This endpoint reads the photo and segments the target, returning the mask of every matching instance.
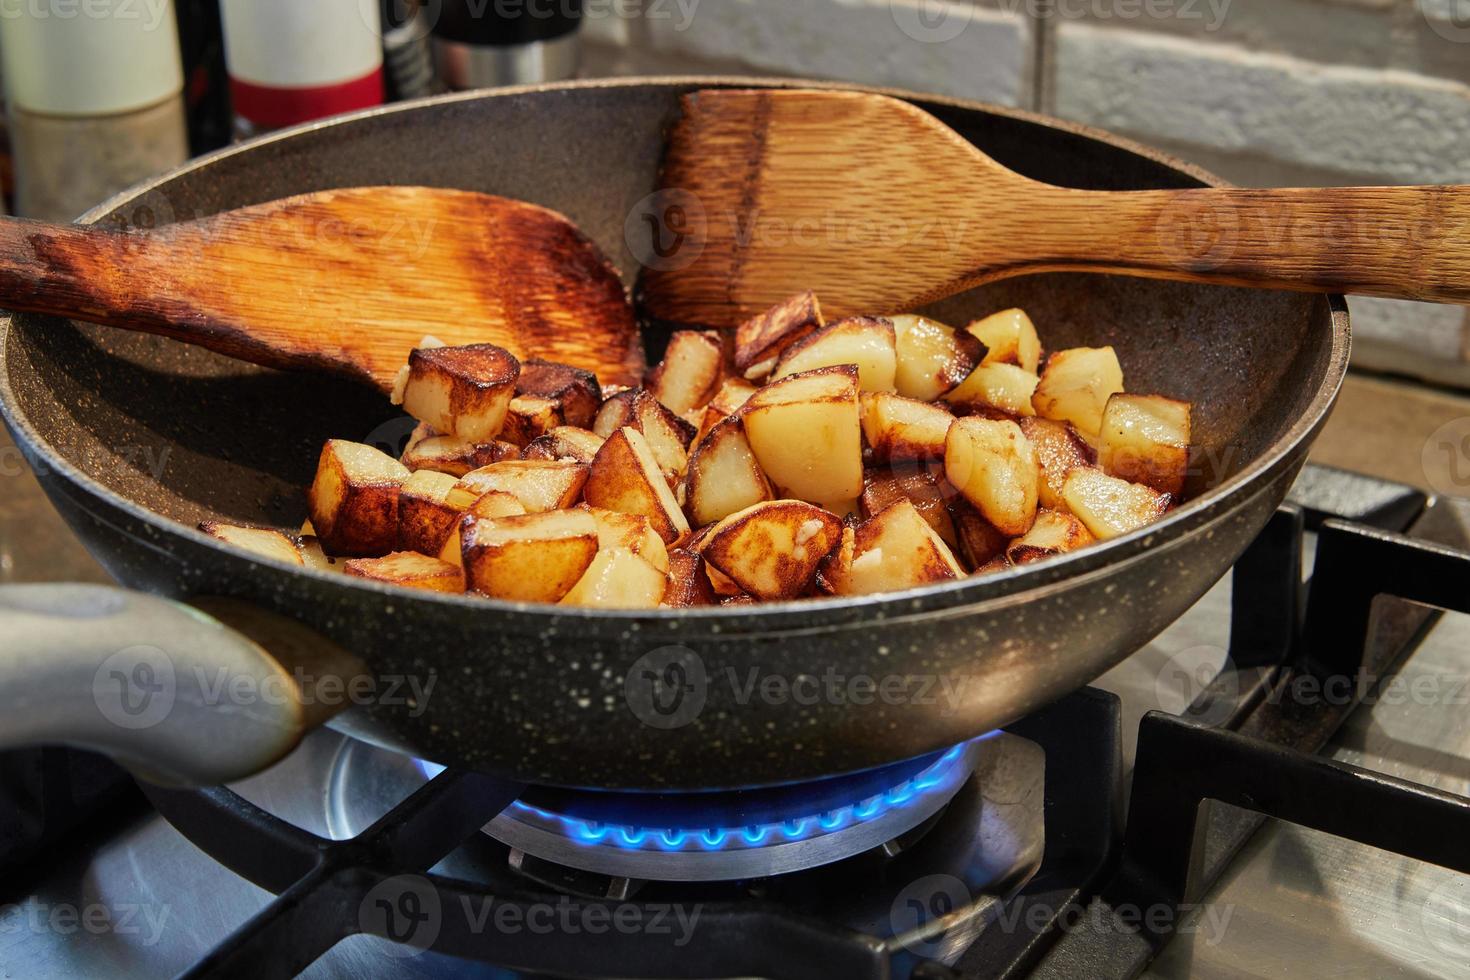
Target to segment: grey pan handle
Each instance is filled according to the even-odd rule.
[[[199,600],[200,608],[123,589],[89,585],[12,585],[0,587],[0,749],[43,744],[65,744],[104,752],[147,780],[175,784],[211,785],[239,779],[265,768],[293,748],[305,731],[326,720],[335,708],[312,694],[326,679],[340,685],[363,669],[356,660],[296,623],[233,600]]]

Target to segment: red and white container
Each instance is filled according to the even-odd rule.
[[[220,0],[225,51],[237,126],[242,132],[260,132],[383,103],[383,63],[381,17],[378,0]]]

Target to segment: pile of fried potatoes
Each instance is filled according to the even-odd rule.
[[[916,315],[823,319],[817,298],[808,291],[727,332],[677,332],[641,387],[604,391],[592,374],[567,365],[517,358],[493,345],[445,347],[427,338],[400,373],[394,398],[419,423],[399,460],[365,444],[329,439],[322,450],[301,535],[206,522],[203,531],[276,559],[403,586],[520,601],[603,607],[695,606],[901,590],[1046,559],[1147,525],[1176,503],[1183,489],[1190,455],[1190,404],[1162,396],[1125,393],[1122,369],[1112,347],[1065,349],[1045,354],[1034,324],[1021,309],[1004,310],[959,329]]]

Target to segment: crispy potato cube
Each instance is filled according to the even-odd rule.
[[[729,516],[719,522],[701,543],[700,552],[708,563],[737,583],[746,593],[767,600],[795,598],[806,593],[811,586],[818,564],[840,537],[841,523],[835,516],[809,503],[795,500],[778,500],[759,503]]]
[[[401,552],[411,551],[432,556],[440,554],[448,537],[455,532],[460,517],[475,500],[478,494],[460,485],[454,476],[437,471],[421,470],[413,473],[404,482],[399,492],[397,550]]]
[[[653,608],[660,604],[666,588],[666,575],[630,550],[615,547],[600,549],[582,576],[560,601],[564,605],[605,608]]]
[[[697,433],[691,445],[697,446],[714,426],[726,418],[737,413],[758,388],[743,379],[737,378],[727,378],[708,405],[703,409]]]
[[[598,532],[595,520],[583,510],[557,510],[496,518],[465,517],[461,532],[463,566],[468,590],[496,598],[533,602],[558,602],[580,581],[598,552]]]
[[[1014,567],[1002,552],[982,565],[978,566],[972,574],[974,576],[980,576],[1002,571]]]
[[[676,414],[682,415],[708,404],[718,389],[724,368],[723,348],[717,336],[695,331],[677,331],[671,337],[663,359],[647,378],[646,387],[651,395]]]
[[[686,466],[688,447],[695,434],[695,428],[670,410],[645,390],[639,387],[619,394],[607,400],[598,414],[593,431],[604,439],[622,427],[632,427],[644,436],[666,480],[671,480]]]
[[[689,524],[677,502],[643,434],[633,427],[625,427],[616,431],[605,441],[592,462],[584,491],[586,502],[595,507],[646,517],[655,531],[667,544],[690,530]]]
[[[1122,370],[1113,348],[1109,346],[1098,348],[1073,348],[1056,352],[1050,356],[1032,399],[1036,413],[1044,418],[1071,423],[1086,439],[1096,439],[1100,431],[1103,413],[1110,396],[1124,390]]]
[[[857,368],[860,389],[869,392],[892,392],[896,390],[896,343],[894,326],[890,320],[871,317],[849,317],[834,322],[794,343],[785,350],[771,375],[771,381],[821,368],[855,364]]]
[[[1069,509],[1097,539],[1106,540],[1121,535],[1152,522],[1167,510],[1171,501],[1170,496],[1156,491],[1149,487],[1109,476],[1099,469],[1078,467],[1071,472],[1064,483],[1062,496]]]
[[[587,465],[561,460],[517,460],[503,461],[472,471],[461,478],[460,485],[481,495],[495,490],[511,493],[522,503],[528,513],[552,511],[571,507],[579,500],[590,470]]]
[[[844,594],[856,595],[910,588],[934,582],[963,577],[965,572],[950,550],[910,501],[904,499],[895,502],[862,524],[854,534],[854,555],[847,569]]]
[[[791,344],[823,326],[824,322],[816,296],[810,290],[796,295],[772,308],[740,324],[736,331],[734,349],[734,362],[737,369],[745,373],[759,362],[772,362]],[[765,371],[756,376],[764,376]]]
[[[686,471],[685,506],[694,526],[700,526],[719,521],[733,513],[774,497],[772,490],[751,449],[740,417],[731,416],[715,426],[690,456]]]
[[[305,567],[321,571],[338,572],[343,571],[346,559],[338,559],[328,556],[323,549],[318,538],[313,535],[304,535],[299,539],[298,550]]]
[[[514,394],[521,396],[532,396],[552,401],[558,405],[560,415],[566,425],[587,428],[591,426],[603,396],[597,378],[592,372],[563,364],[532,358],[522,363]]]
[[[295,543],[285,534],[278,530],[260,527],[231,525],[214,521],[205,521],[198,525],[199,530],[210,536],[265,557],[295,565],[305,565],[304,560]]]
[[[862,491],[862,452],[857,370],[848,364],[790,376],[759,389],[740,411],[747,438],[764,473],[784,495],[805,500],[832,500],[858,497]]]
[[[409,414],[433,427],[439,433],[458,436],[474,443],[488,443],[500,433],[519,374],[520,365],[508,351],[490,344],[476,344],[458,347],[420,348],[411,352],[409,359],[410,375],[404,390],[403,407]]]
[[[1031,416],[1035,414],[1032,399],[1039,381],[1038,376],[1013,364],[1005,363],[984,363],[977,367],[961,384],[944,396],[946,402],[977,412],[993,411],[1013,416]]]
[[[965,330],[987,347],[983,364],[1012,364],[1033,375],[1038,371],[1042,347],[1036,330],[1031,320],[1023,310],[1013,308],[996,313],[971,323]]]
[[[493,491],[479,495],[457,519],[455,524],[446,538],[438,555],[440,559],[462,568],[461,548],[463,532],[467,518],[493,518],[524,515],[527,508],[513,495],[507,492]],[[457,491],[470,492],[461,486]]]
[[[852,561],[855,556],[855,524],[845,521],[838,540],[831,551],[819,563],[813,584],[819,592],[831,595],[849,594],[851,587],[849,572]]]
[[[948,429],[955,416],[944,406],[919,401],[887,393],[862,395],[863,431],[877,461],[893,463],[942,459]]]
[[[1034,451],[1016,422],[973,418],[958,419],[950,429],[946,444],[945,471],[947,479],[995,527],[1009,536],[1019,536],[1029,529],[1036,513],[1038,502],[1039,469]]]
[[[521,448],[564,423],[559,403],[554,400],[532,395],[518,395],[511,399],[500,435],[501,440]]]
[[[600,549],[620,548],[631,552],[661,572],[667,572],[669,565],[668,551],[664,541],[653,529],[648,519],[641,515],[624,513],[581,504],[580,508],[586,510],[597,523]]]
[[[373,447],[342,440],[327,440],[322,449],[315,478],[308,494],[309,518],[327,553],[349,557],[378,556],[392,550],[397,538],[397,505],[399,488],[410,472],[405,466]]]
[[[870,518],[900,499],[910,501],[929,524],[951,548],[956,548],[958,541],[946,491],[953,493],[952,489],[942,486],[939,478],[926,471],[898,473],[890,471],[869,473],[861,502],[861,509],[864,519]]]
[[[1013,565],[1020,565],[1072,551],[1091,543],[1096,540],[1079,519],[1072,514],[1049,510],[1040,510],[1030,530],[1010,543],[1005,552],[1007,560]]]
[[[518,458],[519,448],[511,443],[498,440],[483,444],[476,444],[460,437],[434,435],[430,429],[430,435],[409,444],[400,459],[411,471],[431,470],[459,477],[474,469],[507,459]]]
[[[524,459],[570,460],[576,462],[589,464],[605,439],[588,430],[569,426],[560,426],[528,443],[522,453]]]
[[[1061,497],[1061,490],[1067,476],[1075,467],[1093,465],[1094,457],[1091,449],[1069,424],[1033,416],[1020,419],[1018,423],[1032,445],[1041,469],[1038,491],[1040,506],[1053,510],[1066,511],[1066,506]]]
[[[608,396],[602,403],[594,419],[592,430],[595,434],[605,439],[620,428],[638,425],[634,408],[634,401],[643,389],[639,388],[629,388]]]
[[[706,571],[704,558],[699,554],[679,548],[668,551],[669,566],[666,585],[661,604],[670,607],[688,607],[713,605],[716,601],[716,596]]]
[[[895,380],[898,395],[922,401],[934,401],[963,381],[980,362],[985,353],[985,346],[971,334],[921,316],[906,314],[890,318],[895,330],[897,361]]]
[[[958,541],[959,554],[969,568],[977,570],[998,556],[1003,557],[1010,539],[986,519],[975,507],[962,497],[956,497],[950,501],[950,512]]]
[[[343,569],[346,575],[403,586],[440,592],[457,593],[464,591],[464,577],[461,569],[456,565],[412,551],[400,551],[378,558],[360,558],[346,561]]]
[[[1182,492],[1188,469],[1191,432],[1191,405],[1187,402],[1154,395],[1131,395],[1119,393],[1109,398],[1101,424],[1099,462],[1106,473],[1136,483],[1141,483],[1176,497]]]

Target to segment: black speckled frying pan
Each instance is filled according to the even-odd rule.
[[[129,588],[167,597],[227,596],[241,602],[209,607],[274,654],[173,603],[121,591],[20,587],[0,591],[0,745],[49,739],[100,747],[157,776],[208,781],[236,777],[287,751],[302,727],[350,702],[332,723],[447,765],[479,768],[530,782],[616,788],[725,788],[797,780],[876,766],[949,746],[1015,719],[1093,679],[1172,622],[1230,567],[1282,499],[1334,399],[1348,361],[1346,305],[1332,297],[1056,273],[995,284],[949,300],[929,311],[953,323],[1014,304],[1027,308],[1051,347],[1114,344],[1131,387],[1192,400],[1200,464],[1193,499],[1156,524],[1101,546],[985,578],[863,598],[701,609],[613,612],[541,607],[399,589],[265,561],[193,530],[201,519],[296,526],[323,438],[386,439],[396,414],[380,395],[329,379],[264,370],[164,339],[27,315],[1,326],[0,407],[55,505],[105,567]],[[265,138],[206,158],[105,204],[84,221],[171,221],[317,189],[392,183],[455,187],[525,199],[565,212],[609,252],[631,281],[638,267],[625,239],[626,216],[654,189],[663,136],[686,90],[753,80],[676,79],[597,82],[469,94],[397,106]],[[1053,184],[1098,189],[1199,186],[1210,176],[1109,136],[1011,110],[895,93],[914,100],[1009,168]],[[343,672],[360,675],[350,694],[322,682]],[[304,679],[308,706],[279,692]],[[277,659],[305,664],[292,678]],[[336,643],[325,647],[294,623]],[[895,260],[924,262],[920,249]]]

